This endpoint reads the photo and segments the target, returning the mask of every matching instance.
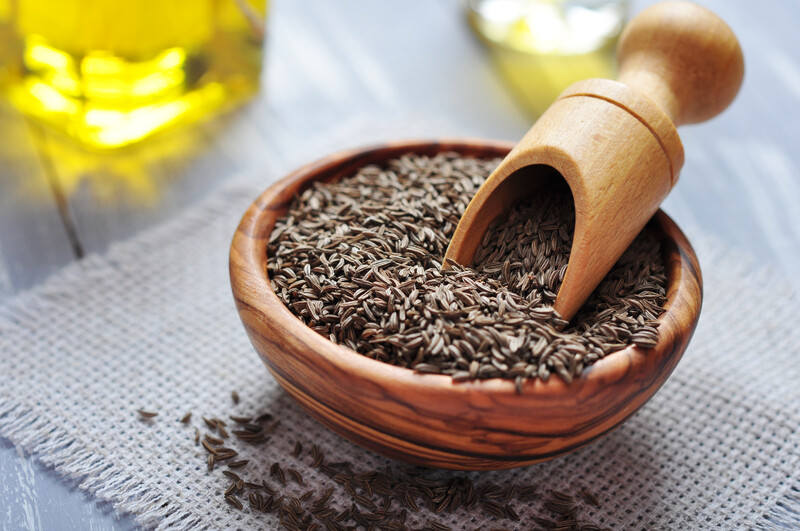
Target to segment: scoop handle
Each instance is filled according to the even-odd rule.
[[[704,121],[720,113],[733,101],[743,80],[744,62],[741,48],[732,30],[723,20],[707,9],[689,2],[675,1],[653,5],[633,18],[622,33],[618,45],[619,81],[649,97],[667,114],[676,126]]]
[[[457,226],[445,257],[445,263],[472,264],[476,250],[490,223],[543,181],[543,166],[556,170],[570,186],[575,206],[575,228],[569,263],[553,307],[567,320],[572,318],[658,209],[676,181],[684,161],[684,150],[676,128],[680,124],[700,122],[716,115],[732,102],[742,82],[744,70],[742,51],[732,30],[712,12],[689,2],[671,1],[650,6],[631,21],[621,35],[618,52],[620,71],[618,81],[591,78],[569,86],[532,127],[474,195]]]

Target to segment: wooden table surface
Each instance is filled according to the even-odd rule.
[[[313,141],[362,116],[363,122],[384,125],[424,117],[431,127],[418,129],[424,136],[459,135],[518,140],[531,124],[498,77],[487,55],[465,24],[461,0],[369,1],[277,0],[272,3],[263,88],[259,96],[242,109],[206,123],[168,133],[118,154],[92,154],[22,116],[0,100],[0,303],[39,284],[46,277],[89,253],[102,253],[111,243],[123,240],[197,202],[231,177],[271,165],[305,141]],[[696,227],[735,248],[756,256],[791,279],[800,280],[800,33],[796,28],[800,15],[800,3],[779,1],[701,0],[733,27],[745,51],[746,73],[743,89],[731,108],[712,122],[680,129],[687,157],[682,177],[663,207],[680,225]],[[0,529],[135,529],[132,517],[121,517],[43,465],[20,453],[0,438]],[[633,0],[633,14],[654,2]],[[264,187],[277,175],[264,174]]]

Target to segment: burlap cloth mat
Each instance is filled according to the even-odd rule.
[[[278,459],[302,471],[308,484],[325,488],[333,482],[311,468],[307,450],[298,461],[288,456],[297,439],[307,448],[314,442],[328,455],[354,463],[358,472],[398,463],[356,447],[321,426],[290,400],[269,375],[250,346],[232,303],[227,270],[227,253],[233,231],[246,207],[285,167],[222,186],[209,198],[156,228],[69,267],[30,292],[17,297],[0,309],[0,434],[101,499],[106,500],[148,528],[277,528],[277,517],[229,507],[221,496],[228,483],[219,469],[207,473],[205,451],[193,442],[194,426],[204,428],[201,417],[272,412],[283,420],[269,444],[251,448],[233,443],[250,462],[240,473],[245,478],[267,477],[269,466]],[[621,529],[732,529],[800,526],[800,454],[800,331],[794,319],[800,314],[800,302],[790,283],[714,243],[697,231],[688,230],[703,267],[706,297],[699,327],[683,360],[661,391],[625,425],[589,447],[549,462],[511,471],[468,474],[476,483],[529,484],[575,493],[583,485],[600,497],[602,509],[581,508],[582,520]],[[521,523],[495,520],[480,510],[433,516],[422,510],[420,524],[429,518],[461,530],[500,527],[531,529],[533,515],[551,516],[538,500],[515,504]],[[160,412],[151,422],[139,419],[137,407]],[[338,488],[333,504],[343,509],[352,502]],[[189,410],[195,414],[187,426],[178,421]],[[231,391],[241,395],[241,404],[232,405]]]

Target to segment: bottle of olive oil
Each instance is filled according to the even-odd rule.
[[[262,59],[266,7],[266,0],[0,0],[0,88],[15,106],[23,112],[40,119],[95,148],[109,148],[130,144],[174,123],[198,119],[254,93],[258,88]]]
[[[628,8],[626,0],[467,0],[468,19],[474,31],[487,45],[491,56],[503,77],[533,117],[538,117],[566,87],[578,80],[594,77],[613,78],[615,74],[614,53],[617,40],[627,16]]]

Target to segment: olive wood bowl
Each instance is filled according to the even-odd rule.
[[[669,217],[659,210],[649,224],[661,242],[668,276],[666,311],[660,318],[658,345],[648,350],[631,346],[600,359],[568,385],[558,378],[526,381],[519,395],[512,379],[494,379],[454,383],[449,376],[423,374],[370,359],[315,333],[290,312],[271,289],[266,267],[268,238],[277,219],[284,214],[295,197],[315,181],[333,181],[352,174],[367,164],[380,164],[407,153],[430,155],[446,151],[477,158],[505,157],[514,144],[468,140],[398,142],[338,153],[296,170],[266,190],[246,212],[234,236],[230,253],[230,276],[237,309],[254,348],[280,385],[304,408],[327,427],[363,447],[397,459],[426,466],[471,470],[511,468],[547,460],[578,448],[606,434],[626,421],[661,387],[679,361],[695,329],[701,307],[702,281],[697,259],[686,237]]]

